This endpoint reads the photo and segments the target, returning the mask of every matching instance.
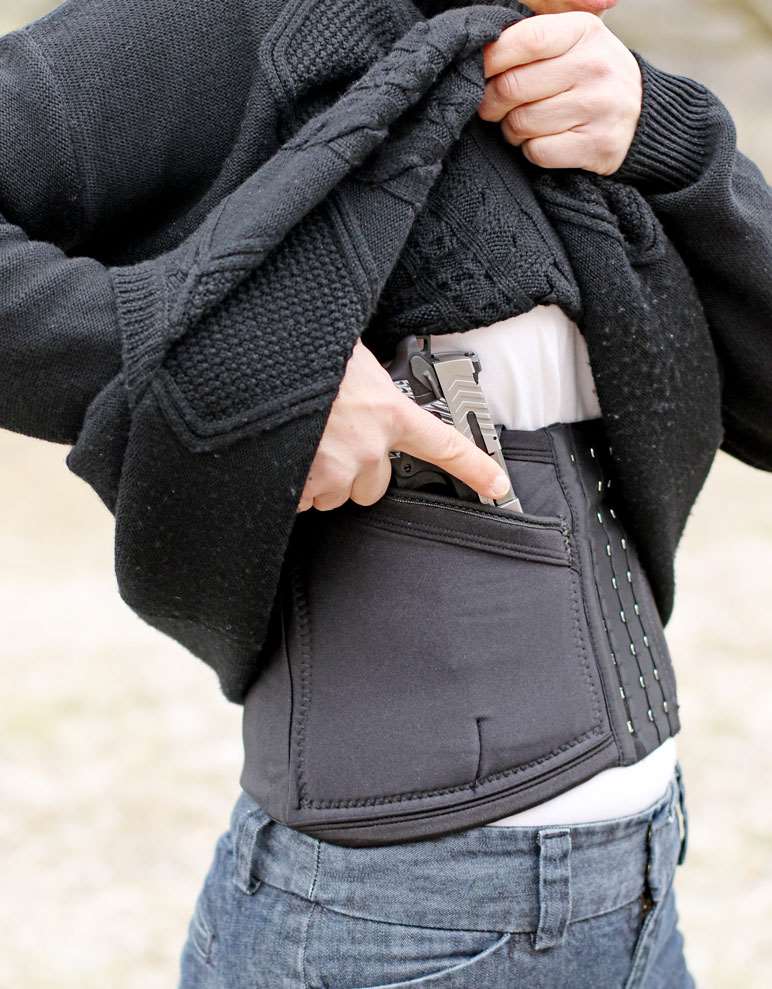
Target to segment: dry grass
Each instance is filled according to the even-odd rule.
[[[112,568],[112,519],[89,489],[64,468],[65,449],[0,432],[0,530],[2,642],[0,664],[6,687],[0,722],[2,745],[0,841],[6,851],[0,907],[0,985],[28,989],[168,989],[175,984],[177,957],[195,895],[238,789],[240,759],[239,710],[222,700],[210,671],[136,618],[118,599]],[[771,754],[766,733],[772,717],[772,609],[770,479],[721,455],[691,519],[678,563],[679,603],[668,632],[680,680],[685,730],[680,737],[692,818],[690,857],[678,881],[689,957],[702,989],[763,989],[772,970],[772,835]],[[743,146],[761,161],[769,149],[772,120],[765,102],[772,80],[770,41],[726,3],[632,1],[612,18],[619,32],[664,66],[703,79],[727,100],[738,120]],[[51,6],[44,1],[15,0],[12,13],[0,13],[0,31]]]

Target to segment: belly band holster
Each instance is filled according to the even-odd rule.
[[[635,763],[680,729],[674,672],[650,585],[624,526],[601,420],[528,431],[502,430],[501,444],[512,481],[525,515],[436,493],[391,489],[373,506],[348,502],[333,511],[308,510],[298,516],[282,575],[265,666],[244,703],[242,786],[273,819],[325,841],[356,847],[428,838],[493,821],[553,797],[608,767]]]

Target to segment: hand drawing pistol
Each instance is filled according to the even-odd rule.
[[[482,450],[491,455],[507,474],[498,432],[493,422],[479,378],[482,364],[474,351],[457,351],[435,354],[431,353],[429,336],[412,336],[405,337],[397,346],[394,357],[387,368],[396,386],[418,404],[445,422],[453,426]],[[459,479],[435,465],[399,451],[390,451],[393,482],[397,488],[420,489],[433,488],[468,501],[479,501],[515,512],[523,512],[522,507],[511,485],[509,491],[500,500],[483,497]]]

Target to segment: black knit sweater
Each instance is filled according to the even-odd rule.
[[[91,484],[116,517],[116,570],[121,596],[147,621],[177,639],[216,669],[225,695],[239,703],[255,678],[280,570],[303,484],[354,342],[359,335],[383,359],[405,333],[463,331],[554,301],[578,322],[587,342],[627,516],[666,621],[673,603],[673,557],[683,526],[719,445],[752,465],[772,469],[772,217],[769,188],[756,167],[736,150],[734,124],[718,98],[696,82],[660,71],[641,58],[645,102],[636,138],[621,169],[608,179],[573,170],[540,172],[475,115],[483,90],[480,47],[529,11],[516,3],[447,10],[429,19],[409,0],[217,0],[181,5],[175,0],[70,0],[50,16],[0,41],[0,426],[72,446],[67,465]]]

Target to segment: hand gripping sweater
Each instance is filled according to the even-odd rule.
[[[0,426],[72,446],[66,464],[95,489],[116,518],[115,561],[119,592],[136,613],[214,667],[226,697],[239,704],[255,679],[299,496],[354,343],[360,336],[383,360],[405,333],[460,331],[554,301],[576,320],[587,340],[625,512],[665,621],[673,605],[673,553],[718,446],[760,468],[772,469],[772,223],[769,188],[756,167],[736,150],[732,118],[714,95],[693,81],[657,70],[638,55],[644,79],[644,107],[635,140],[620,170],[606,179],[577,170],[546,172],[532,166],[475,114],[483,93],[482,46],[531,11],[517,3],[465,7],[394,0],[208,0],[180,9],[175,0],[70,0],[54,14],[0,41]]]

